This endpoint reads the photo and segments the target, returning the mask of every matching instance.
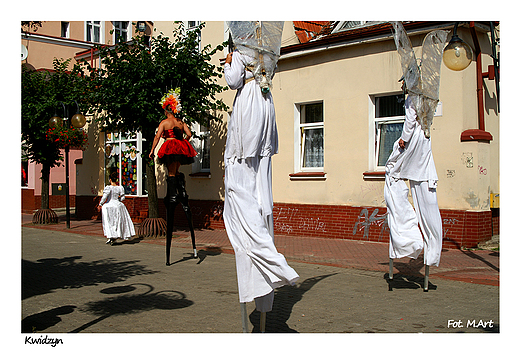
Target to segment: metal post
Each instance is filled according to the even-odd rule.
[[[427,292],[428,290],[429,274],[429,265],[425,265],[425,270],[424,287],[424,291]]]
[[[265,333],[266,321],[266,312],[261,312],[260,315],[260,329],[261,333]]]
[[[66,179],[65,189],[66,199],[66,228],[70,229],[70,211],[69,190],[69,150],[70,148],[68,144],[66,147],[65,145],[65,159]]]
[[[392,280],[393,278],[393,260],[391,257],[389,260],[389,279]]]
[[[247,307],[245,302],[241,303],[240,302],[241,311],[242,323],[242,327],[243,333],[249,333],[248,324]]]

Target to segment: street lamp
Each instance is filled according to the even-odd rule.
[[[69,155],[70,145],[66,144],[64,149],[65,151],[65,162],[66,182],[65,186],[66,202],[66,227],[70,229],[70,211],[69,188]],[[68,107],[66,107],[64,103],[60,102],[63,107],[63,114],[64,118],[59,117],[56,112],[55,116],[51,117],[49,121],[49,126],[52,128],[64,125],[64,121],[66,125],[68,119],[69,113]],[[76,105],[76,112],[71,118],[71,124],[76,128],[82,128],[86,124],[86,120],[84,116],[79,111],[79,106],[75,100],[74,102]]]
[[[455,71],[459,71],[463,70],[469,66],[472,60],[472,50],[470,46],[460,39],[457,35],[457,30],[458,22],[456,22],[454,28],[452,37],[449,43],[445,48],[443,54],[443,61],[446,66],[450,69]]]

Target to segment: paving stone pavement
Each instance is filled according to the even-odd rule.
[[[33,333],[27,336],[36,337],[75,333],[242,333],[234,256],[223,241],[214,241],[226,231],[196,232],[200,258],[193,258],[187,235],[182,232],[174,240],[171,256],[172,266],[165,266],[164,239],[138,239],[107,245],[98,224],[90,223],[65,231],[57,226],[52,227],[24,225],[22,229],[22,333]],[[420,272],[397,271],[393,281],[388,279],[388,260],[375,265],[343,266],[339,264],[326,265],[315,259],[307,246],[307,257],[299,259],[286,255],[290,264],[301,276],[294,287],[283,287],[276,290],[273,311],[267,314],[266,333],[451,333],[460,332],[475,333],[500,332],[499,286],[493,283],[480,284],[431,276],[428,293],[423,291],[423,278]],[[259,332],[259,313],[255,311],[253,303],[248,303],[249,332]],[[284,244],[283,238],[275,237],[280,252],[305,251],[294,244]],[[484,272],[495,265],[474,258]]]

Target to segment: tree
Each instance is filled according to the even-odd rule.
[[[41,177],[42,183],[41,208],[34,214],[33,223],[57,223],[56,213],[49,208],[49,178],[51,168],[57,166],[63,159],[60,148],[63,147],[58,139],[48,139],[49,125],[49,119],[63,111],[63,105],[68,106],[77,104],[82,104],[81,100],[82,94],[81,90],[84,86],[80,68],[77,64],[71,72],[67,71],[70,60],[62,60],[54,59],[52,71],[41,70],[43,71],[30,70],[26,66],[22,66],[22,102],[21,107],[22,137],[22,149],[26,158],[42,165],[42,173]]]
[[[140,226],[139,235],[158,235],[165,234],[165,221],[159,217],[157,189],[154,162],[148,158],[151,146],[158,124],[165,116],[159,103],[163,95],[170,89],[179,87],[181,91],[182,117],[190,126],[195,121],[207,127],[209,120],[218,119],[212,112],[228,109],[221,99],[217,100],[214,96],[226,89],[217,83],[217,77],[222,77],[222,69],[210,63],[211,57],[218,51],[223,49],[222,44],[213,49],[208,45],[199,50],[198,40],[203,24],[192,30],[186,31],[181,23],[174,31],[171,39],[162,35],[150,38],[148,43],[144,36],[134,36],[130,42],[120,43],[112,47],[100,46],[96,48],[102,63],[101,68],[93,67],[86,61],[82,62],[89,74],[90,86],[87,96],[93,112],[98,114],[96,120],[100,123],[102,130],[109,132],[141,132],[143,137],[148,143],[144,144],[140,155],[146,167],[149,218]]]

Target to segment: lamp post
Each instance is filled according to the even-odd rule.
[[[453,33],[452,37],[449,43],[445,48],[443,54],[443,61],[446,66],[450,69],[455,71],[459,71],[463,70],[469,66],[472,60],[472,50],[469,45],[464,42],[457,36],[457,32],[458,22],[456,22],[454,26]]]
[[[69,157],[70,145],[66,144],[64,149],[65,151],[65,163],[66,181],[65,185],[66,203],[66,227],[70,229],[70,211],[69,188]],[[59,117],[57,114],[49,119],[49,127],[57,127],[67,123],[69,115],[69,110],[67,106],[62,102],[60,102],[63,107],[63,114],[64,118]],[[76,113],[70,118],[70,122],[74,128],[81,128],[85,125],[86,121],[85,117],[79,112],[79,106],[75,100],[74,102],[76,105]]]
[[[494,23],[490,21],[490,27],[492,43],[491,43],[493,52],[492,56],[493,60],[493,65],[488,65],[488,72],[483,72],[482,65],[482,54],[477,35],[474,21],[470,21],[469,27],[473,42],[476,60],[477,95],[478,129],[471,129],[463,131],[461,135],[461,141],[477,141],[488,142],[494,139],[490,133],[485,131],[484,111],[483,80],[485,78],[496,81],[497,107],[499,110],[499,70],[498,55],[496,52],[497,43],[494,36]],[[457,29],[459,22],[455,22],[453,31],[453,35],[449,43],[445,48],[443,54],[443,63],[450,69],[456,71],[461,71],[468,67],[473,58],[471,47],[460,39],[457,35]]]

